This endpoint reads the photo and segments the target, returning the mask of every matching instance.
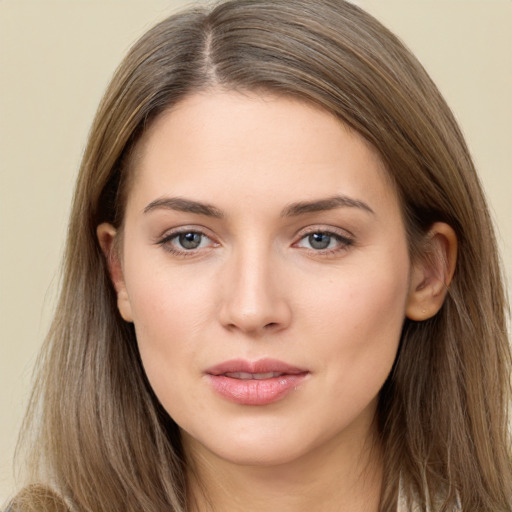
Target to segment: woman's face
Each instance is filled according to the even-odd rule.
[[[330,451],[363,443],[371,434],[378,393],[388,375],[395,358],[409,294],[410,261],[398,199],[377,153],[369,144],[325,111],[297,100],[283,97],[229,92],[208,92],[188,97],[156,121],[140,143],[126,209],[120,268],[123,273],[114,273],[122,317],[134,323],[143,365],[157,397],[182,430],[186,448],[241,464],[282,464],[325,449]]]

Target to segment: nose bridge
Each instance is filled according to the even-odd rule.
[[[224,290],[220,312],[220,319],[222,324],[231,329],[237,329],[244,332],[260,332],[279,329],[287,326],[291,318],[291,313],[285,289],[279,285],[278,278],[280,266],[279,258],[271,246],[267,246],[256,239],[248,240],[234,247],[230,259],[226,261],[223,275],[224,283]]]

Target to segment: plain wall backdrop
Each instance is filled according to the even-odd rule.
[[[32,367],[49,324],[58,289],[58,274],[73,186],[89,128],[97,105],[113,71],[133,42],[156,22],[190,2],[170,0],[0,0],[0,500],[0,506],[15,490],[12,468],[12,460],[17,434],[29,394]],[[368,9],[403,39],[423,63],[445,96],[460,123],[476,162],[497,224],[505,268],[509,278],[512,274],[512,98],[512,0],[358,0],[358,4]]]

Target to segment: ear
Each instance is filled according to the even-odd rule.
[[[457,238],[455,232],[448,224],[441,222],[436,222],[431,227],[425,237],[422,252],[412,267],[409,292],[406,308],[406,316],[410,319],[416,321],[422,321],[432,317],[441,309],[454,273],[457,259]]]
[[[117,231],[110,223],[102,223],[97,228],[97,237],[103,253],[106,259],[107,264],[111,280],[116,291],[117,297],[117,306],[122,318],[128,322],[133,322],[131,307],[125,283],[121,260],[119,255],[119,251],[116,246],[115,241],[117,235]]]

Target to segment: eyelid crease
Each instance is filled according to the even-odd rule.
[[[205,236],[208,238],[212,239],[212,236],[209,234],[210,230],[203,226],[195,224],[191,224],[189,225],[179,226],[172,228],[167,228],[158,235],[154,237],[154,243],[158,244],[163,240],[182,234],[191,233],[197,233]]]
[[[305,236],[316,233],[330,234],[338,236],[344,239],[349,239],[354,241],[356,237],[352,232],[345,228],[341,228],[329,225],[321,224],[311,224],[296,231],[294,237],[296,238]]]
[[[294,245],[311,236],[316,234],[320,234],[333,238],[346,245],[353,245],[354,241],[354,240],[348,237],[343,236],[336,233],[330,232],[323,232],[318,231],[314,232],[308,233],[300,237],[299,239]]]
[[[163,244],[168,242],[182,235],[191,234],[197,234],[204,238],[208,239],[209,240],[213,240],[208,235],[202,232],[193,230],[184,230],[186,231],[181,231],[171,232],[163,236],[163,237],[156,241],[156,244]]]

